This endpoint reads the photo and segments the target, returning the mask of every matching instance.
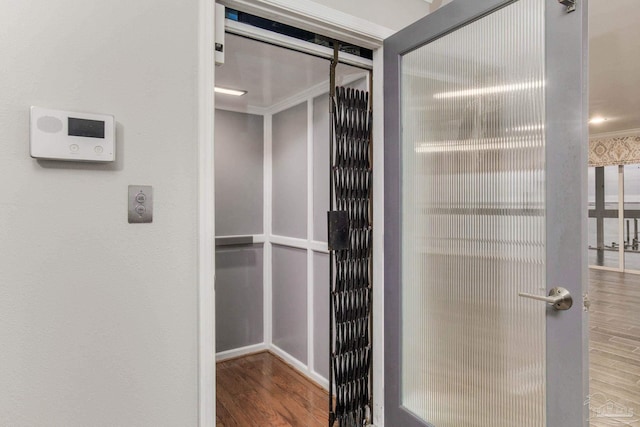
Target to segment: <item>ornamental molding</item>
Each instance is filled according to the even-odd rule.
[[[640,164],[640,129],[631,131],[619,132],[609,134],[595,135],[589,139],[589,167],[596,167],[617,165]]]

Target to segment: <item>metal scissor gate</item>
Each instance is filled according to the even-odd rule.
[[[371,370],[372,356],[371,325],[372,290],[372,176],[371,123],[372,117],[369,92],[339,87],[332,90],[331,104],[332,130],[331,153],[331,211],[329,215],[329,245],[331,256],[330,319],[331,323],[330,334],[330,426],[349,427],[360,427],[371,422]],[[331,397],[335,392],[335,400]]]

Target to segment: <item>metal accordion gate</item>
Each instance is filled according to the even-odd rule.
[[[329,221],[330,282],[330,406],[329,427],[360,427],[372,423],[372,387],[371,378],[372,356],[372,144],[371,131],[372,113],[369,92],[342,87],[335,87],[335,65],[338,60],[334,57],[332,64],[330,115],[331,119],[330,164],[330,183],[331,187]]]

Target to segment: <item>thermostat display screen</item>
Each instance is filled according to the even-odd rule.
[[[68,135],[71,136],[87,137],[92,138],[105,138],[105,121],[102,121],[83,119],[68,117]]]

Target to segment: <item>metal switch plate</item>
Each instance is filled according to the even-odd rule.
[[[128,190],[128,223],[151,223],[153,219],[153,190],[152,186],[129,185]]]

